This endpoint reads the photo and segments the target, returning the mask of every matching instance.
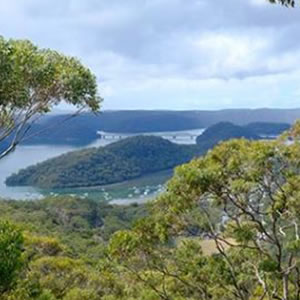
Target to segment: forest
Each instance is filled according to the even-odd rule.
[[[245,300],[268,299],[298,299],[300,295],[299,270],[300,254],[299,231],[299,214],[300,138],[299,134],[300,122],[274,141],[252,141],[244,139],[233,139],[220,144],[203,156],[176,168],[174,176],[168,183],[166,191],[154,201],[145,206],[132,205],[128,207],[109,206],[82,199],[56,197],[39,201],[27,202],[1,201],[1,233],[0,247],[1,251],[0,286],[1,299],[69,299],[110,299],[163,299],[241,299]],[[292,144],[285,143],[292,140]]]
[[[143,205],[118,206],[70,196],[59,197],[55,196],[33,201],[0,200],[0,300],[300,300],[300,121],[275,129],[276,133],[267,125],[259,123],[263,118],[240,123],[234,122],[235,117],[230,110],[232,124],[214,122],[193,146],[180,146],[156,137],[135,137],[101,148],[87,149],[69,153],[21,171],[7,179],[7,184],[30,184],[43,187],[83,186],[96,185],[134,178],[147,173],[175,167],[174,175],[166,185],[165,191],[155,199]],[[27,41],[0,38],[0,162],[12,153],[37,123],[55,107],[61,104],[74,106],[78,114],[87,110],[97,114],[101,107],[102,99],[98,92],[96,76],[77,59],[49,49],[42,49]],[[245,55],[229,56],[229,73],[213,59],[213,73],[205,74],[213,89],[217,90],[219,81],[257,83],[256,78],[269,72],[283,83],[281,71],[290,70],[295,61],[289,57],[290,65],[277,64],[282,56],[273,56],[265,69],[262,60],[272,55],[276,47],[275,39],[270,39],[271,48],[262,48],[266,43],[259,43],[253,50],[258,51],[259,65],[251,55],[248,65],[238,63],[249,56],[252,48]],[[241,35],[235,30],[233,35],[221,36],[222,40],[242,51],[255,44],[251,38],[259,33],[258,20],[254,15],[240,15],[238,1],[232,8],[237,7]],[[191,62],[186,65],[169,65],[161,73],[170,76],[196,63],[190,50]],[[158,26],[161,32],[166,27],[173,28],[179,15],[187,16],[184,9],[174,16],[169,6],[163,12],[163,22],[168,16],[164,13],[169,11],[172,22]],[[126,56],[145,55],[151,64],[148,75],[154,71],[155,46],[151,55],[126,48]],[[290,33],[286,27],[283,32],[266,17],[262,25],[275,32],[276,37],[284,33]],[[254,13],[266,5],[260,1],[250,1],[246,7]],[[245,28],[251,21],[256,25],[251,27],[250,43],[243,44]],[[209,47],[204,52],[215,56],[227,49],[221,42],[221,48]],[[119,27],[125,28],[126,20],[130,18],[130,34],[134,25],[130,16],[118,14],[116,19],[123,18]],[[268,0],[287,7],[294,7],[298,2],[291,0]],[[120,66],[139,71],[134,64],[121,64],[124,57],[112,56]],[[163,47],[175,45],[172,50],[176,59],[182,58],[175,50],[179,44],[175,38],[173,43],[166,43]],[[291,41],[278,39],[277,44],[284,44],[280,52],[295,54],[282,49]],[[274,84],[273,95],[287,93],[287,89],[280,89]],[[32,14],[44,23],[47,19],[37,10]],[[180,75],[185,78],[197,74],[200,66],[196,64],[194,72]],[[220,35],[219,19],[208,25],[217,29]],[[288,20],[281,21],[276,14],[276,23],[283,27]],[[223,12],[214,10],[212,16],[222,17]],[[100,25],[94,17],[87,25],[90,30],[94,22]],[[236,19],[232,13],[229,24],[231,29]],[[130,36],[119,30],[118,38]],[[276,139],[268,139],[264,135],[279,135]],[[152,27],[147,31],[153,44]],[[176,37],[181,31],[167,31]],[[180,36],[180,42],[188,39],[188,35]],[[81,48],[81,53],[88,52],[88,48]],[[140,76],[132,76],[131,83]],[[207,113],[208,119],[216,113]],[[101,24],[105,24],[105,18],[101,18]],[[168,35],[160,35],[162,41]],[[187,87],[195,87],[189,81]]]
[[[172,169],[176,166],[189,161],[193,158],[200,156],[220,142],[233,138],[245,138],[255,140],[262,139],[261,135],[268,135],[266,134],[278,135],[290,127],[288,124],[274,123],[251,123],[245,126],[240,126],[227,122],[221,122],[209,127],[202,135],[197,138],[197,145],[178,145],[159,137],[149,136],[138,136],[129,138],[116,142],[104,147],[85,149],[65,154],[19,171],[7,178],[6,183],[9,186],[33,186],[41,188],[59,188],[82,187],[91,187],[121,182],[164,170]]]
[[[191,159],[195,153],[194,148],[174,144],[159,137],[144,136],[130,138],[116,142],[105,147],[86,149],[64,154],[56,158],[51,159],[20,171],[15,175],[10,176],[6,181],[6,185],[15,186],[29,185],[44,188],[83,187],[96,186],[120,182],[158,171],[170,169]]]
[[[258,135],[257,129],[264,131],[259,133],[271,134],[277,126],[275,133],[280,129],[284,130],[300,117],[300,110],[294,109],[286,109],[278,110],[268,109],[246,110],[238,109],[234,110],[206,111],[105,111],[100,114],[96,115],[92,113],[83,113],[75,117],[69,114],[61,114],[45,116],[32,126],[30,137],[21,143],[28,145],[48,144],[53,145],[62,145],[86,146],[97,140],[97,131],[103,131],[117,133],[143,133],[152,132],[179,131],[203,128],[207,128],[220,122],[230,122],[242,126],[250,126]],[[60,130],[53,130],[53,124],[60,124]],[[265,122],[269,124],[270,131],[266,131],[266,126]]]

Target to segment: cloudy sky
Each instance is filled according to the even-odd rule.
[[[285,108],[300,107],[300,8],[288,9],[268,4],[263,0],[45,0],[2,0],[0,4],[0,34],[7,38],[27,38],[42,47],[52,48],[80,58],[83,63],[90,67],[97,76],[101,94],[105,98],[104,109],[201,109],[279,107]]]

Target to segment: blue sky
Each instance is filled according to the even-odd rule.
[[[103,109],[209,109],[270,107],[287,108],[300,107],[300,8],[289,9],[269,4],[264,0],[85,0],[12,0],[0,2],[0,33],[7,38],[28,38],[41,47],[48,47],[79,58],[97,75],[100,93],[105,99]]]

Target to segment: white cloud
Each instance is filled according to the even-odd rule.
[[[293,10],[267,4],[265,0],[188,0],[85,0],[51,0],[9,0],[0,4],[0,30],[5,37],[20,38],[29,38],[40,46],[53,48],[68,54],[77,56],[95,72],[99,80],[101,93],[105,98],[105,108],[147,108],[206,109],[231,107],[292,106],[297,105],[297,84],[300,67],[300,13],[298,9]]]
[[[250,0],[250,2],[252,5],[263,6],[268,5],[270,4],[266,1],[268,0]]]
[[[261,63],[259,60],[261,53],[265,51],[269,46],[270,42],[266,38],[249,36],[243,36],[230,34],[216,33],[209,33],[194,42],[196,46],[202,55],[205,55],[207,62],[205,71],[209,76],[222,77],[231,77],[243,72],[248,72],[257,68],[261,68]]]

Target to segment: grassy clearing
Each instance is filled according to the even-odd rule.
[[[217,250],[216,244],[214,240],[203,240],[199,243],[201,243],[202,251],[203,249],[203,254],[207,256],[218,253],[218,248]],[[230,246],[224,242],[221,242],[221,243],[225,250],[229,249]],[[232,244],[234,244],[234,241],[231,239],[229,239],[228,242]]]

